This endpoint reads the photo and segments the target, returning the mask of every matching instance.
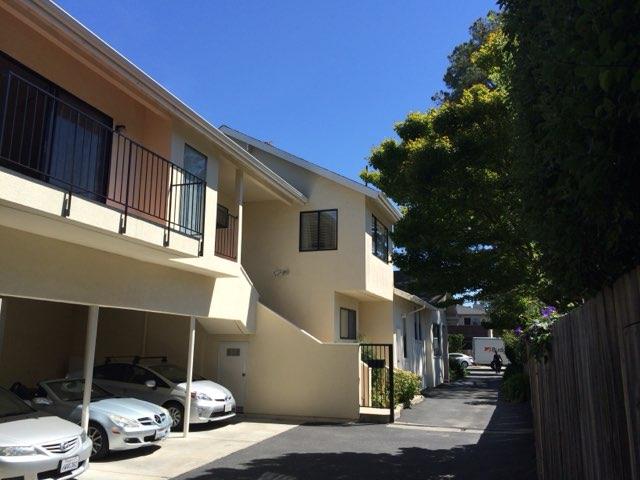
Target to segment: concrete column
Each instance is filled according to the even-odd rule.
[[[87,432],[89,423],[89,405],[91,401],[91,396],[95,351],[98,323],[99,307],[92,304],[89,308],[88,313],[85,345],[84,366],[84,385],[83,400],[81,418],[81,425],[84,431]]]
[[[187,367],[186,395],[185,404],[184,416],[183,437],[187,437],[189,430],[191,403],[191,392],[193,373],[194,350],[195,342],[195,334],[196,320],[194,316],[190,316],[190,320]]]
[[[244,173],[241,169],[237,169],[235,177],[235,187],[236,201],[238,208],[238,243],[237,262],[241,265],[242,240],[243,236],[243,213],[244,191]]]

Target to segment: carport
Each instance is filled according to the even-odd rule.
[[[83,395],[82,426],[87,432],[89,421],[89,409],[94,364],[102,361],[101,357],[109,355],[138,355],[155,354],[170,355],[186,366],[187,371],[184,438],[189,434],[189,420],[197,322],[194,316],[189,317],[113,308],[101,308],[95,305],[83,305],[5,296],[0,299],[0,363],[3,367],[0,376],[0,382],[7,387],[17,380],[33,386],[41,380],[63,377],[68,373],[81,370],[86,381]]]

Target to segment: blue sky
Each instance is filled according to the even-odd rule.
[[[392,126],[410,111],[424,110],[431,105],[430,95],[441,88],[448,55],[455,45],[467,39],[469,24],[496,6],[493,0],[352,0],[346,1],[254,0],[57,0],[63,8],[216,126],[226,124],[311,161],[353,178],[362,170],[372,147],[393,134]]]

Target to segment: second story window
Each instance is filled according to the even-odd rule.
[[[373,215],[372,218],[372,253],[383,261],[388,262],[389,248],[389,233],[387,228]]]
[[[324,210],[304,212],[300,212],[300,228],[299,251],[306,251],[337,250],[338,211],[335,208],[330,210]]]
[[[192,235],[198,232],[202,231],[202,226],[203,216],[200,210],[200,206],[204,197],[204,182],[206,175],[207,157],[189,145],[185,143],[184,152],[184,170],[175,172],[172,179],[174,184],[179,185],[180,189],[179,217],[183,232]]]

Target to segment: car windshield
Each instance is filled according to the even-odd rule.
[[[187,372],[181,367],[175,365],[163,363],[163,364],[154,365],[149,367],[150,369],[154,371],[158,374],[166,378],[170,381],[174,383],[181,383],[186,382],[187,376]],[[192,379],[193,381],[204,380],[204,377],[194,374]]]
[[[71,380],[65,380],[46,382],[45,384],[60,400],[68,402],[78,401],[82,401],[85,383],[83,379],[75,379]],[[114,396],[95,384],[92,384],[91,400],[95,400]]]
[[[6,390],[0,389],[0,418],[15,416],[33,413],[35,411],[18,397],[12,393]]]

